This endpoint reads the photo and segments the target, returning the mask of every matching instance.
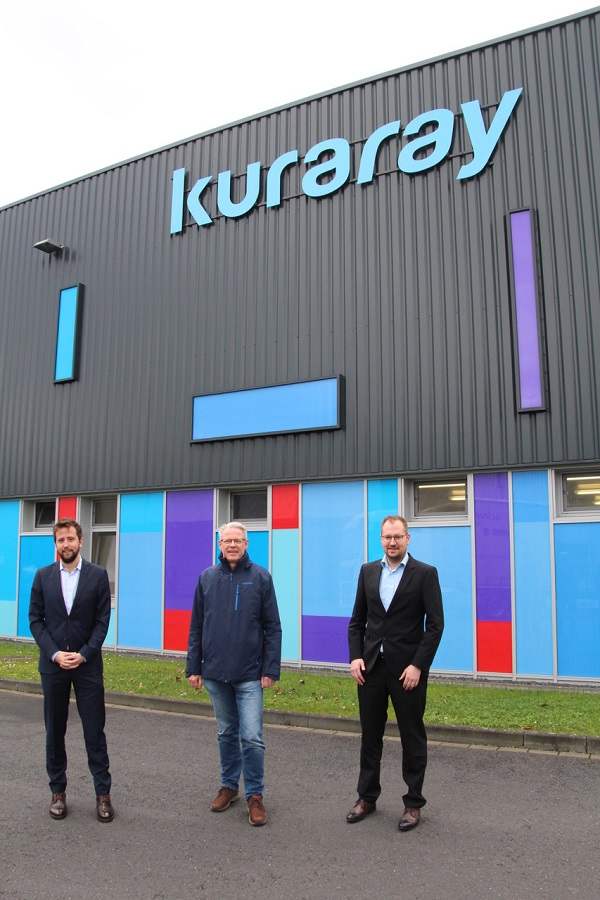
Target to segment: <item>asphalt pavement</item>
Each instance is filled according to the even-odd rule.
[[[482,898],[532,898],[596,900],[600,895],[600,757],[432,743],[425,792],[429,800],[419,828],[404,835],[396,831],[403,791],[399,741],[386,738],[382,776],[383,791],[376,813],[357,825],[346,825],[345,814],[355,800],[359,740],[358,735],[273,726],[266,727],[268,826],[250,828],[243,800],[221,815],[211,813],[208,805],[219,783],[214,720],[178,714],[116,707],[108,708],[107,734],[113,777],[114,823],[104,825],[95,820],[94,798],[77,712],[72,707],[67,746],[69,754],[68,818],[57,823],[48,816],[49,793],[44,768],[44,740],[41,697],[0,690],[0,764],[2,792],[0,807],[0,899],[8,900],[188,900],[192,898],[302,900],[373,896],[380,900],[478,900]]]

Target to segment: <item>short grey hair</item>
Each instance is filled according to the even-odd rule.
[[[229,529],[233,528],[239,530],[243,533],[244,539],[247,540],[247,530],[245,526],[241,522],[237,521],[231,521],[221,525],[219,528],[219,534],[221,535],[225,529]]]

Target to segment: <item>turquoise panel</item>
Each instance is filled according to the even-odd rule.
[[[358,573],[363,560],[364,498],[363,481],[310,484],[302,486],[302,614],[310,616],[350,616],[354,603]]]
[[[269,570],[269,531],[247,531],[248,545],[248,553],[251,561]],[[219,562],[220,549],[219,542],[219,532],[217,532],[215,538],[215,560],[218,565]]]
[[[31,588],[35,574],[38,568],[49,565],[55,561],[55,549],[52,535],[21,536],[20,543],[19,576],[18,605],[18,620],[17,633],[19,637],[31,638],[31,633],[29,627],[29,607]]]
[[[398,510],[398,483],[396,479],[386,479],[368,481],[367,494],[368,521],[367,525],[368,533],[368,559],[373,560],[382,557],[383,552],[380,540],[381,522],[386,515],[397,514]]]
[[[122,495],[120,502],[120,516],[118,596],[117,612],[118,624],[117,633],[119,646],[146,649],[162,649],[163,527],[163,495],[160,491],[151,493]]]
[[[17,566],[19,531],[19,518],[20,506],[19,501],[0,501],[0,635],[11,637],[17,636]]]
[[[545,471],[512,473],[514,561],[516,672],[521,675],[553,675],[553,661],[552,609],[548,477]]]
[[[431,670],[473,671],[473,627],[471,531],[469,526],[458,526],[448,527],[412,527],[409,552],[416,558],[437,567],[442,592],[445,621],[444,633]]]
[[[554,525],[555,547],[556,594],[558,674],[563,676],[596,678],[600,676],[600,545],[600,523],[578,523]]]
[[[111,648],[116,646],[116,632],[117,612],[116,608],[111,610],[111,614],[108,632],[103,646]]]
[[[75,365],[77,356],[77,337],[79,290],[77,286],[62,289],[60,293],[55,360],[55,382],[71,380],[76,377]]]
[[[289,661],[296,661],[300,659],[300,642],[299,575],[299,535],[297,529],[277,529],[272,532],[272,572],[277,598],[283,633],[282,644],[282,659]]]

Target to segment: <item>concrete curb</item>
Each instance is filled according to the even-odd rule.
[[[429,724],[427,728],[429,741],[460,744],[580,754],[600,754],[600,736],[589,737],[577,735],[524,731],[509,731],[461,726]],[[209,703],[170,699],[143,695],[135,695],[106,691],[106,704],[213,718],[212,708]],[[360,722],[355,719],[271,710],[265,710],[264,719],[267,724],[360,734]],[[0,689],[38,695],[42,693],[41,684],[0,678]],[[397,726],[389,721],[386,727],[386,735],[398,737]]]

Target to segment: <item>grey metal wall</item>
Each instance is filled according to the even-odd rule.
[[[196,484],[218,484],[538,465],[599,459],[599,240],[600,117],[599,10],[568,21],[309,100],[119,166],[0,211],[0,497]],[[333,196],[315,201],[297,193],[297,171],[284,182],[285,203],[277,210],[258,209],[242,220],[218,218],[212,228],[187,227],[183,234],[169,237],[171,171],[185,165],[193,179],[228,168],[240,173],[257,158],[267,165],[285,150],[297,147],[302,155],[317,141],[338,135],[360,143],[380,124],[442,106],[457,111],[466,99],[496,105],[505,90],[523,86],[524,94],[491,165],[470,183],[455,180],[464,147],[460,124],[450,160],[428,173],[411,178],[396,171],[397,141],[380,155],[377,179],[362,187],[352,183]],[[190,445],[192,395],[340,374],[346,376],[346,425],[344,430]],[[518,415],[515,405],[510,289],[504,226],[507,211],[531,206],[538,211],[547,349],[549,411]],[[52,384],[58,291],[78,280],[86,286],[79,382]],[[61,239],[68,249],[61,259],[46,258],[31,246],[45,236]]]

